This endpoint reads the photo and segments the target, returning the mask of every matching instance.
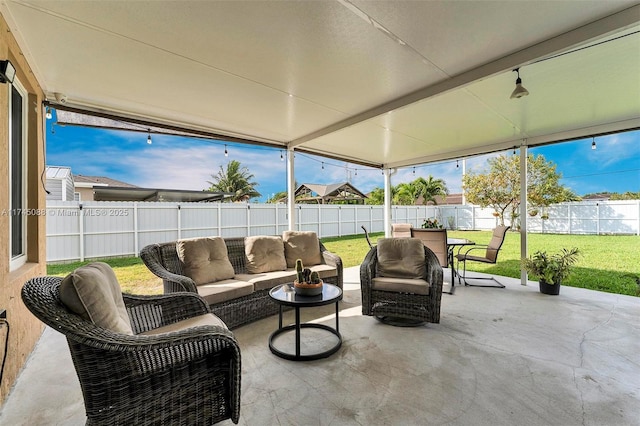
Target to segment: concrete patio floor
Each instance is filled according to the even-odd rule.
[[[326,359],[308,362],[291,362],[276,357],[268,350],[268,336],[277,326],[277,317],[271,317],[234,330],[242,350],[242,403],[240,425],[631,425],[640,425],[640,299],[563,286],[560,296],[548,296],[538,293],[537,282],[523,287],[517,280],[501,278],[507,289],[459,287],[454,295],[443,294],[440,323],[413,328],[392,327],[361,315],[358,267],[345,269],[344,299],[340,308],[340,329],[344,343],[337,353]],[[0,425],[79,425],[85,422],[81,391],[64,337],[47,327],[0,412]],[[306,320],[334,325],[333,306],[302,310]]]

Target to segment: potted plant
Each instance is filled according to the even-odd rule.
[[[575,247],[570,250],[562,249],[559,253],[549,254],[545,251],[537,251],[530,257],[522,260],[522,267],[529,273],[539,278],[540,292],[544,294],[557,295],[559,294],[561,282],[570,274],[571,268],[578,260],[579,252],[579,248]]]
[[[429,218],[425,219],[422,225],[423,230],[424,229],[440,229],[443,227],[438,221],[436,218]]]

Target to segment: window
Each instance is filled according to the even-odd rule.
[[[80,192],[74,192],[74,201],[81,201],[81,196]]]
[[[26,146],[26,92],[16,80],[10,87],[11,94],[9,98],[9,156],[10,178],[10,204],[9,208],[10,224],[10,269],[15,269],[26,262],[26,157],[27,153]]]

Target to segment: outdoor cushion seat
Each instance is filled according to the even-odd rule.
[[[232,329],[247,323],[278,313],[280,307],[268,294],[274,286],[293,282],[295,278],[295,260],[300,257],[305,267],[318,272],[323,281],[342,288],[343,270],[341,258],[325,248],[314,232],[300,231],[285,231],[282,236],[220,237],[203,238],[206,242],[200,242],[198,238],[189,239],[186,247],[196,248],[197,262],[192,261],[185,250],[179,252],[181,240],[148,245],[141,250],[140,257],[151,272],[163,280],[165,295],[177,292],[196,292],[208,302],[213,313],[219,317]],[[225,274],[220,275],[215,267],[211,267],[213,261],[220,262]],[[227,270],[228,262],[232,265],[233,275]],[[186,272],[187,263],[192,267],[189,271],[193,277]],[[192,275],[194,266],[199,275]]]
[[[293,282],[296,274],[294,270],[289,270],[285,271],[274,271],[266,273],[256,274],[237,274],[235,279],[246,281],[253,284],[254,291],[269,289],[277,285]]]
[[[33,278],[25,283],[22,289],[22,299],[27,308],[38,318],[53,329],[65,335],[81,387],[88,425],[199,424],[213,424],[229,419],[238,424],[240,411],[241,357],[240,349],[233,334],[219,318],[212,314],[206,301],[196,294],[183,292],[166,295],[128,295],[116,290],[117,281],[110,266],[97,262],[79,268],[65,278],[50,276]],[[129,325],[121,330],[122,323]]]
[[[244,296],[252,294],[254,290],[254,286],[253,283],[237,279],[228,279],[220,281],[198,285],[198,294],[202,297],[211,305],[224,302]]]
[[[426,280],[420,279],[395,278],[387,277],[377,277],[372,279],[372,290],[388,291],[410,293],[428,295],[429,293],[429,284]]]
[[[417,238],[381,238],[369,251],[360,267],[360,277],[363,315],[373,316],[383,322],[395,325],[420,325],[426,322],[438,323],[440,319],[440,310],[443,280],[443,271],[436,255]]]

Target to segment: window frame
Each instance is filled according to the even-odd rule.
[[[10,271],[16,270],[27,262],[27,184],[28,134],[28,114],[28,93],[17,77],[12,84],[8,84],[8,89],[9,93],[8,100],[8,113],[9,178],[10,182],[9,187],[9,243]],[[21,144],[21,157],[19,160],[21,164],[20,183],[21,200],[20,207],[13,206],[13,198],[15,191],[13,175],[14,166],[13,149],[14,124],[13,121],[15,111],[13,103],[13,89],[21,97],[22,103],[20,110]],[[14,227],[18,220],[21,227],[20,231],[21,245],[20,252],[14,255]]]

